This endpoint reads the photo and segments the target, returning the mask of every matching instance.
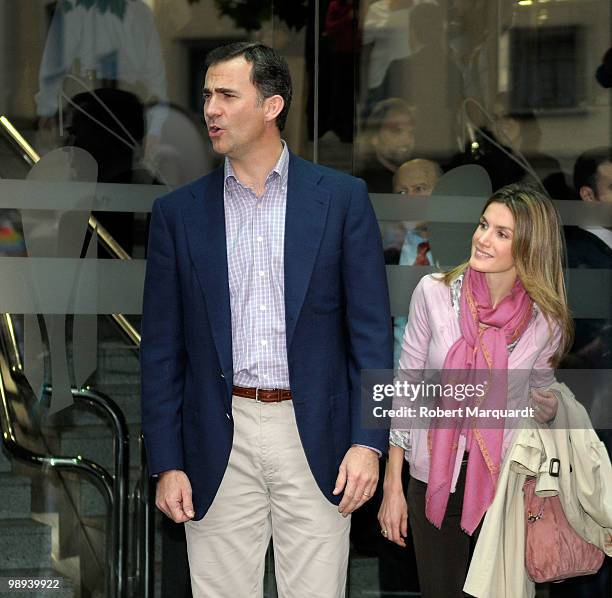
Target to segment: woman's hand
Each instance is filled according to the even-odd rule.
[[[540,423],[545,424],[551,422],[556,416],[558,405],[558,399],[556,394],[554,391],[550,391],[538,389],[531,389],[531,394],[532,404],[534,411],[534,419]]]
[[[393,542],[402,547],[406,546],[404,538],[407,536],[408,529],[408,514],[407,505],[401,482],[398,484],[385,484],[384,489],[383,500],[378,515],[378,520],[381,527],[381,532],[386,539]]]

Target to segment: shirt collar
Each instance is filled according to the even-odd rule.
[[[289,159],[289,152],[287,144],[284,140],[281,140],[283,147],[281,154],[275,165],[266,178],[266,183],[269,181],[272,174],[276,173],[280,178],[282,187],[285,189],[287,182]],[[224,181],[226,185],[230,179],[231,179],[240,184],[240,183],[235,174],[230,161],[226,156],[224,163]]]

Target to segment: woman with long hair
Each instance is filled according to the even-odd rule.
[[[400,376],[436,369],[443,374],[459,370],[463,375],[518,371],[527,375],[505,376],[503,392],[508,405],[530,401],[534,419],[543,424],[555,418],[558,400],[554,392],[545,390],[554,380],[554,368],[572,342],[573,326],[567,303],[563,274],[564,249],[561,222],[550,199],[530,187],[514,184],[498,190],[487,201],[473,236],[470,259],[447,273],[424,276],[413,293],[399,361]],[[461,598],[473,542],[485,513],[493,499],[501,464],[517,426],[504,419],[495,426],[462,425],[425,425],[402,431],[403,422],[394,421],[391,429],[389,457],[384,483],[384,496],[378,517],[383,537],[403,547],[410,522],[423,598]],[[403,461],[408,460],[410,475],[406,499],[401,481]]]

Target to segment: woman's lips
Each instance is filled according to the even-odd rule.
[[[477,248],[475,248],[475,257],[481,259],[492,258],[493,256],[480,250]]]

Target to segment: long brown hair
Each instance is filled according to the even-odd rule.
[[[551,321],[557,323],[561,330],[561,340],[557,350],[551,359],[551,364],[556,367],[573,343],[574,325],[567,303],[567,297],[563,273],[563,266],[565,258],[565,247],[561,221],[554,206],[548,197],[530,186],[521,184],[512,184],[499,189],[487,201],[482,212],[493,202],[501,203],[509,209],[514,217],[515,227],[512,243],[512,254],[518,276],[527,292],[542,312],[550,327]],[[444,273],[442,280],[448,285],[468,268],[468,261]]]

